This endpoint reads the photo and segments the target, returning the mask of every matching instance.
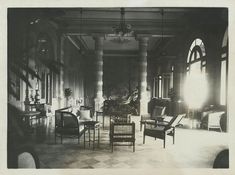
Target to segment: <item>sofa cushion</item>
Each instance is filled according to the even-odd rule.
[[[83,121],[91,120],[90,114],[90,110],[80,110],[80,116],[79,120],[82,120],[80,121],[85,120]]]

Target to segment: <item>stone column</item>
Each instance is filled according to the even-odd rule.
[[[95,85],[95,93],[94,106],[95,111],[100,111],[100,110],[103,105],[103,100],[104,102],[103,95],[103,37],[99,36],[95,36],[94,38],[95,42],[95,57],[96,61],[95,65],[96,69],[95,76],[96,74]]]
[[[143,114],[147,114],[148,105],[147,92],[147,51],[148,41],[148,37],[141,37],[139,40],[139,75],[139,101],[140,107],[139,111],[140,115]]]
[[[58,88],[59,86],[58,91],[59,89],[58,95],[59,99],[58,97],[59,101],[59,108],[65,107],[64,106],[64,67],[61,66],[60,69],[59,80],[59,84]],[[59,56],[60,54],[59,60],[63,65],[64,63],[64,48],[65,36],[63,35],[61,36],[60,37],[59,42],[58,47],[59,45]]]

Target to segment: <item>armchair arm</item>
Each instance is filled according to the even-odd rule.
[[[141,121],[150,120],[151,118],[150,114],[145,114],[141,115]]]
[[[159,115],[151,116],[151,119],[156,120],[160,119],[161,117],[162,121],[166,116],[164,113],[163,115]]]

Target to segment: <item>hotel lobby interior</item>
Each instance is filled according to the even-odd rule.
[[[228,89],[228,70],[229,66],[228,53],[228,8],[219,8],[133,7],[117,8],[76,8],[8,8],[8,65],[7,69],[8,73],[7,156],[7,168],[75,169],[90,169],[185,168],[229,168],[229,136]]]

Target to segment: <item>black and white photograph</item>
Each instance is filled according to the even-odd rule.
[[[153,172],[159,169],[172,170],[179,174],[185,174],[182,169],[205,170],[216,172],[222,170],[222,174],[229,174],[232,167],[231,159],[232,155],[231,136],[234,127],[231,123],[233,115],[230,110],[234,105],[230,102],[229,98],[234,90],[229,90],[230,80],[230,60],[232,55],[230,51],[230,17],[231,8],[227,6],[196,6],[172,5],[118,6],[79,6],[78,2],[76,6],[28,6],[9,6],[5,9],[6,33],[5,83],[7,89],[5,105],[7,109],[4,115],[6,146],[4,164],[8,174],[13,170],[24,170],[43,169],[72,170],[76,173],[89,171],[94,169],[100,174],[110,174],[107,170],[126,170],[136,170],[139,174]],[[99,172],[103,169],[104,173]]]

